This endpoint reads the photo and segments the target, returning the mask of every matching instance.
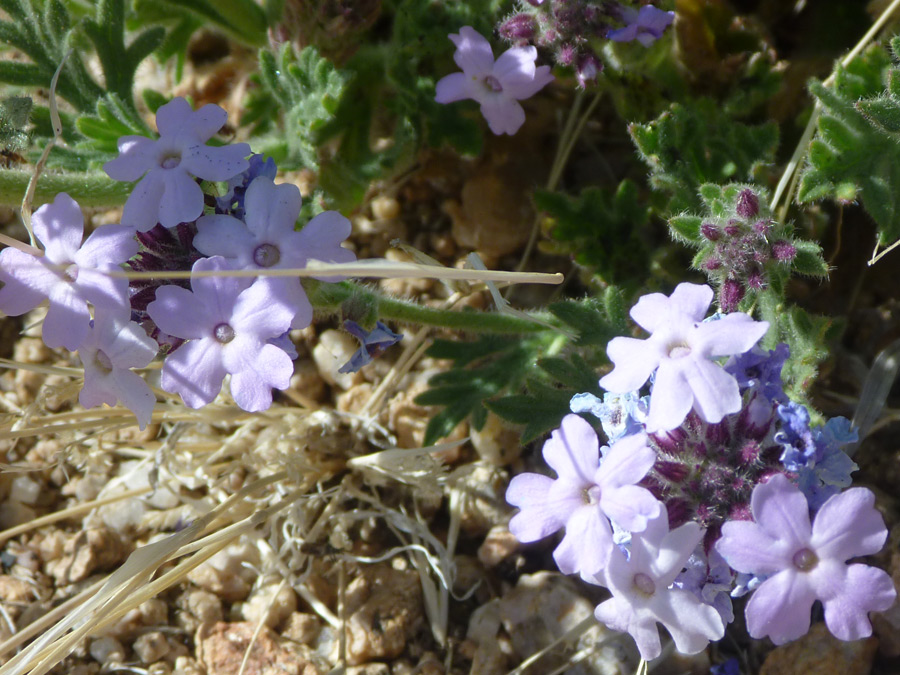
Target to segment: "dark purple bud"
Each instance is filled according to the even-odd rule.
[[[676,428],[671,430],[655,432],[649,435],[653,443],[662,451],[673,456],[679,456],[685,451],[684,442],[688,436],[681,428]]]
[[[757,195],[750,189],[745,189],[740,192],[737,200],[736,209],[736,213],[740,216],[745,219],[753,218],[759,214],[759,200]]]
[[[797,252],[796,247],[789,242],[784,240],[778,240],[772,246],[772,254],[775,259],[780,262],[791,262],[796,256]]]
[[[501,37],[518,44],[523,44],[532,40],[536,32],[536,27],[534,18],[530,15],[525,13],[520,13],[512,16],[500,25],[498,30]]]
[[[673,483],[679,483],[685,480],[690,472],[689,467],[681,463],[665,461],[657,461],[654,465],[654,469],[660,476]]]
[[[714,257],[709,257],[703,264],[704,269],[708,271],[716,271],[722,267],[722,261]]]
[[[730,442],[730,435],[726,424],[722,423],[717,423],[715,424],[709,424],[706,430],[705,437],[711,446],[727,446]]]
[[[747,277],[747,284],[750,289],[757,290],[764,288],[766,284],[764,276],[760,270],[752,270]]]
[[[689,520],[691,514],[691,510],[690,506],[686,500],[675,498],[665,502],[670,528],[672,529],[676,528],[685,523]]]
[[[741,230],[739,221],[732,220],[725,226],[724,230],[725,234],[731,237],[737,236]]]
[[[541,6],[544,2],[544,0],[527,0],[528,3],[535,7],[537,7]]]
[[[767,221],[761,220],[753,223],[753,230],[761,236],[767,236],[771,228],[771,224]]]
[[[736,311],[739,304],[745,294],[745,290],[739,281],[732,279],[727,279],[722,284],[719,291],[719,303],[721,311],[725,313],[730,313]]]
[[[711,241],[718,241],[721,236],[721,232],[719,230],[714,224],[710,223],[703,223],[700,228],[700,232],[702,236]]]
[[[755,250],[752,257],[754,261],[760,265],[764,265],[770,260],[770,256],[768,252],[763,250]]]

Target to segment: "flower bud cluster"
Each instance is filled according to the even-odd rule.
[[[674,17],[673,12],[663,12],[650,5],[638,9],[627,4],[605,0],[529,0],[520,2],[520,8],[497,26],[500,36],[517,46],[532,45],[553,53],[557,64],[574,70],[579,86],[583,88],[594,80],[604,67],[598,53],[607,39],[622,42],[636,40],[647,46],[660,37]]]
[[[789,235],[790,228],[780,225],[775,221],[760,194],[752,188],[746,187],[738,192],[727,212],[718,217],[706,217],[700,228],[700,233],[707,243],[700,255],[700,266],[718,289],[718,300],[721,311],[728,313],[736,311],[740,302],[750,293],[764,289],[771,283],[774,275],[780,275],[790,267],[798,252]]]

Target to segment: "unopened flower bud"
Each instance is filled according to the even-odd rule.
[[[700,228],[700,232],[702,236],[711,241],[718,241],[721,236],[721,232],[714,224],[710,223],[702,223]]]
[[[761,220],[754,223],[753,228],[754,231],[761,236],[767,236],[771,228],[770,223],[764,220]]]
[[[764,288],[766,284],[764,276],[760,270],[752,270],[747,278],[747,284],[750,289],[757,290]]]
[[[791,262],[796,256],[797,251],[795,246],[788,241],[778,240],[772,246],[772,254],[775,259],[780,262]]]
[[[719,292],[719,302],[722,312],[727,313],[735,311],[745,294],[745,290],[739,281],[732,279],[728,279],[723,282]]]
[[[759,200],[757,195],[750,189],[744,189],[739,194],[735,210],[737,214],[743,218],[748,219],[753,218],[759,214]]]
[[[532,40],[536,32],[536,27],[534,18],[530,14],[520,13],[512,16],[500,25],[498,30],[501,37],[518,44],[523,44]]]

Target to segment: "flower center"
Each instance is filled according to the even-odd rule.
[[[652,596],[655,592],[655,583],[647,574],[639,572],[633,576],[633,586],[636,591],[648,598]]]
[[[168,152],[160,158],[160,166],[165,169],[171,169],[177,167],[181,161],[181,155],[177,152]]]
[[[280,251],[278,247],[271,244],[266,243],[260,245],[254,250],[253,255],[254,263],[260,267],[268,268],[277,264],[280,260]]]
[[[76,264],[69,264],[63,272],[63,277],[66,282],[73,283],[77,281],[78,275],[79,270]]]
[[[808,548],[804,548],[794,554],[792,561],[796,568],[804,572],[808,572],[816,566],[818,562],[818,558],[814,552]]]
[[[672,359],[680,359],[689,355],[692,351],[690,346],[684,343],[676,343],[668,346],[668,357]]]
[[[503,87],[499,81],[496,77],[492,75],[488,75],[483,80],[485,85],[491,90],[495,92],[499,92],[503,91]]]
[[[94,364],[96,368],[104,374],[109,374],[113,369],[113,365],[107,355],[101,350],[97,350],[94,356]]]
[[[583,497],[585,504],[592,505],[599,503],[601,492],[600,487],[596,485],[593,485],[583,491]]]
[[[215,327],[214,332],[215,339],[221,343],[226,344],[232,341],[235,337],[235,331],[228,323],[220,323]]]

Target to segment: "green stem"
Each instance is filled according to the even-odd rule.
[[[131,183],[117,182],[100,172],[85,173],[45,174],[40,176],[34,197],[34,206],[53,201],[58,193],[65,192],[84,207],[110,207],[124,204],[133,187]],[[0,205],[19,207],[33,172],[17,170],[0,170]]]
[[[322,283],[304,279],[304,286],[314,309],[338,313],[344,302],[352,299],[354,304],[375,308],[379,318],[419,325],[433,326],[476,333],[519,334],[548,331],[548,327],[518,316],[494,312],[445,310],[421,306],[413,302],[389,298],[353,282]]]

